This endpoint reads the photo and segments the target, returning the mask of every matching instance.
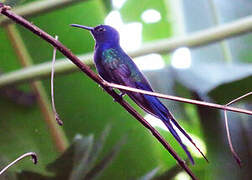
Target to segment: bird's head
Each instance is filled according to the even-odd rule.
[[[76,24],[72,24],[70,25],[74,27],[78,27],[84,29],[85,29],[91,32],[97,44],[98,43],[114,43],[118,44],[119,42],[119,35],[118,31],[113,28],[113,27],[106,25],[99,25],[95,27],[90,27]]]

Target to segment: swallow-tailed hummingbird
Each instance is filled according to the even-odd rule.
[[[133,61],[124,51],[121,47],[119,41],[119,33],[113,27],[106,25],[101,25],[94,27],[89,27],[81,25],[75,24],[71,24],[71,26],[81,28],[90,31],[95,40],[94,63],[95,61],[96,68],[99,74],[105,81],[113,83],[131,87],[145,90],[149,91],[153,91],[149,83],[145,77]],[[193,144],[206,160],[206,158],[199,148],[195,144],[192,139],[178,123],[173,116],[169,111],[161,102],[158,98],[153,96],[128,91],[124,91],[121,93],[126,93],[132,100],[146,112],[156,117],[162,121],[174,137],[185,151],[192,164],[194,164],[194,161],[190,153],[173,126],[176,126],[178,130],[182,132],[189,141]]]

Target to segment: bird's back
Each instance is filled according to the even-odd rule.
[[[108,72],[117,70],[120,72],[121,70],[121,75],[126,76],[128,77],[126,78],[130,78],[130,80],[147,84],[151,90],[150,85],[147,80],[138,68],[133,61],[123,50],[120,46],[115,46],[117,47],[111,46],[104,46],[102,47],[98,47],[95,52],[94,58],[97,69],[102,73],[98,72],[101,76],[101,77],[110,82],[112,82],[111,79],[105,79],[107,78],[103,76],[103,71]],[[110,74],[113,76],[117,76],[117,74]],[[120,83],[118,82],[113,82],[116,83]]]

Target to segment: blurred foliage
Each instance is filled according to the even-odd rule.
[[[115,158],[126,141],[126,136],[122,137],[112,148],[101,160],[97,161],[100,154],[103,149],[106,140],[110,130],[110,126],[107,126],[101,134],[98,140],[94,140],[93,134],[84,137],[79,134],[75,137],[71,146],[53,162],[47,165],[46,168],[50,173],[49,175],[42,174],[30,171],[14,172],[6,171],[1,177],[1,179],[6,180],[25,180],[29,179],[44,180],[57,180],[68,179],[75,180],[84,179],[88,180],[95,179],[101,175],[108,166]],[[139,178],[133,178],[139,180],[150,180],[154,178],[160,168],[156,168]],[[181,168],[177,165],[172,169],[165,173],[160,176],[155,177],[156,180],[163,178],[173,177],[171,175],[175,175],[172,171],[177,172],[181,171]],[[0,160],[0,166],[2,167],[8,162],[3,156]]]
[[[118,153],[121,147],[125,142],[125,138],[121,139],[112,149],[109,153],[104,156],[101,160],[97,162],[98,157],[100,153],[103,149],[106,138],[108,135],[110,128],[107,127],[103,132],[98,140],[94,141],[93,135],[91,135],[84,137],[80,135],[76,135],[72,145],[59,157],[53,162],[47,165],[47,170],[55,175],[51,176],[51,175],[47,176],[29,171],[24,171],[18,174],[18,179],[23,180],[30,179],[32,176],[32,179],[45,179],[43,180],[49,179],[53,180],[68,179],[76,180],[81,179],[94,179],[98,177],[112,161]]]
[[[104,147],[102,137],[96,142],[91,135],[78,140],[73,140],[73,145],[61,156],[56,152],[51,136],[48,132],[48,128],[42,116],[37,104],[30,107],[23,106],[7,98],[0,97],[0,112],[1,116],[0,127],[0,153],[9,159],[13,159],[22,152],[35,151],[39,156],[39,166],[33,166],[30,162],[24,161],[15,166],[15,170],[25,170],[21,174],[24,179],[28,174],[30,180],[33,175],[35,179],[53,177],[64,179],[63,175],[68,176],[75,167],[81,171],[90,172],[95,162],[100,162],[124,134],[128,134],[127,143],[122,147],[117,157],[101,175],[99,179],[133,179],[137,177],[150,179],[154,176],[161,179],[162,175],[176,167],[176,162],[169,154],[151,135],[147,130],[143,127],[121,107],[117,104],[92,81],[80,72],[57,76],[55,80],[55,97],[57,109],[64,122],[63,129],[70,141],[78,134],[97,134],[102,131],[107,124],[111,124],[112,129]],[[214,26],[213,19],[213,13],[209,7],[209,1],[194,0],[181,0],[181,8],[177,10],[178,1],[172,0],[162,0],[158,1],[148,0],[143,1],[127,0],[121,8],[115,9],[110,0],[89,0],[69,7],[55,10],[29,19],[33,23],[50,34],[59,36],[59,40],[69,48],[74,54],[82,54],[93,51],[94,42],[90,34],[81,30],[71,28],[69,24],[75,23],[93,26],[103,23],[105,18],[111,10],[118,10],[121,14],[124,23],[137,22],[142,23],[142,42],[146,42],[171,37],[181,31],[178,21],[177,14],[181,14],[184,18],[183,25],[185,33],[207,28]],[[232,57],[231,62],[224,59],[222,46],[218,43],[191,50],[192,58],[192,66],[188,69],[177,69],[168,65],[163,70],[144,71],[156,91],[191,98],[196,98],[206,101],[213,101],[221,104],[225,104],[251,90],[252,80],[251,64],[252,60],[251,47],[252,36],[248,34],[227,41]],[[207,147],[207,155],[211,164],[206,163],[202,158],[196,158],[196,165],[191,168],[199,179],[252,179],[250,168],[251,164],[251,117],[233,113],[228,114],[234,145],[243,160],[245,168],[239,170],[228,149],[222,113],[216,110],[168,101],[163,101],[187,131],[204,141]],[[17,27],[35,64],[51,61],[53,47],[22,27]],[[213,1],[218,11],[220,23],[228,22],[251,14],[252,6],[250,0],[246,0],[238,2],[234,0]],[[4,28],[0,28],[0,35],[0,52],[0,65],[1,71],[8,72],[21,68],[20,63],[9,41]],[[141,15],[146,9],[155,9],[161,14],[161,20],[154,23],[147,23],[142,20]],[[175,142],[170,134],[160,128],[159,130],[182,157],[186,157],[179,145]],[[239,103],[239,107],[251,107],[251,98],[247,98]],[[31,91],[27,85],[13,88],[25,94]],[[43,84],[49,96],[50,88],[50,80],[43,80]],[[16,5],[32,2],[32,0],[20,1],[8,1]],[[82,163],[74,158],[74,153],[80,153],[83,158]],[[86,153],[95,158],[90,163],[83,163],[87,161]],[[172,56],[164,54],[168,63]],[[57,58],[64,57],[58,53]],[[4,90],[0,90],[2,97]],[[52,160],[58,158],[53,164]]]

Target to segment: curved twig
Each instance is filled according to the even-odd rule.
[[[34,152],[29,152],[27,153],[26,153],[22,155],[15,160],[9,164],[4,168],[0,171],[0,175],[1,175],[9,168],[15,164],[19,161],[29,156],[31,156],[32,159],[34,164],[37,164],[37,158],[38,160],[36,153]]]
[[[55,118],[57,122],[59,125],[63,125],[63,121],[60,119],[59,115],[56,110],[54,99],[54,69],[56,54],[57,49],[55,48],[54,47],[53,54],[52,63],[51,78],[51,95],[52,109],[54,113]],[[56,36],[55,39],[58,40],[58,36]]]
[[[226,130],[228,141],[229,146],[232,154],[239,166],[241,167],[241,160],[236,152],[233,147],[230,133],[229,128],[227,117],[227,113],[225,109],[224,111],[224,115]],[[250,93],[247,93],[244,95],[237,98],[233,100],[227,104],[225,105],[228,106],[246,97],[250,95],[252,95],[252,92],[248,92]]]

